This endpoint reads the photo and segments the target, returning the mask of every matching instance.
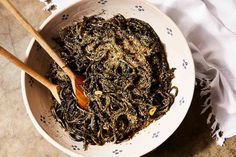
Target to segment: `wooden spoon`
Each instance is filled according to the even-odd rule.
[[[47,43],[42,37],[27,21],[16,9],[11,3],[9,0],[0,0],[0,1],[15,17],[28,32],[31,33],[31,34],[46,51],[51,57],[63,70],[68,76],[70,78],[72,85],[74,93],[81,108],[88,110],[88,104],[89,100],[85,95],[83,88],[81,86],[83,82],[83,78],[74,74],[71,70],[65,63],[56,53]]]
[[[55,99],[59,102],[57,103],[61,103],[61,101],[59,95],[60,88],[59,86],[52,83],[47,79],[29,67],[6,50],[0,46],[0,55],[1,55],[12,63],[14,64],[21,69],[38,81],[50,90]]]

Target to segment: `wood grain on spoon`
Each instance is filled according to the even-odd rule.
[[[0,55],[7,59],[9,61],[14,64],[18,67],[24,71],[32,77],[38,81],[50,90],[55,99],[59,102],[57,103],[61,103],[61,101],[59,95],[60,88],[59,86],[52,83],[47,79],[29,67],[13,55],[6,50],[0,46]]]
[[[36,40],[46,51],[51,57],[63,70],[69,77],[71,81],[74,93],[81,108],[88,110],[88,104],[89,100],[86,96],[82,87],[81,88],[81,84],[76,84],[79,82],[83,82],[83,78],[74,74],[71,70],[65,63],[57,54],[47,43],[42,37],[27,21],[16,9],[11,3],[9,0],[0,0],[0,1],[16,18],[27,31],[33,35]]]

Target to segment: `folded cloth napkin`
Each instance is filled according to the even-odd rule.
[[[236,135],[236,62],[236,48],[236,0],[230,0],[223,2],[219,0],[147,0],[151,3],[155,5],[172,19],[179,27],[187,40],[192,52],[193,58],[195,63],[196,77],[198,85],[201,86],[201,96],[205,98],[205,103],[203,104],[202,113],[210,110],[207,122],[211,124],[213,138],[214,136],[218,144],[223,145],[225,139]],[[80,0],[70,0],[66,1],[62,0],[53,0],[49,4],[47,0],[40,0],[47,4],[45,9],[49,10],[56,6],[57,10],[62,9],[70,4]]]

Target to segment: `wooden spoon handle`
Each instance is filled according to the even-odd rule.
[[[30,24],[16,9],[13,5],[9,0],[0,0],[0,1],[5,7],[5,8],[9,10],[21,24],[27,31],[33,35],[36,40],[46,51],[52,58],[65,72],[70,78],[75,77],[73,72],[67,67],[65,63],[56,53],[47,43],[42,37]]]
[[[6,50],[0,46],[0,55],[2,56],[21,69],[31,76],[35,79],[41,83],[49,89],[51,89],[55,87],[55,86],[57,86],[52,83],[47,79],[29,67],[13,55]]]

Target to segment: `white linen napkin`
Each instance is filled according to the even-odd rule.
[[[201,92],[201,96],[207,96],[203,105],[202,113],[203,113],[210,109],[210,113],[206,122],[211,124],[212,128],[213,137],[215,137],[219,145],[223,145],[225,139],[236,135],[236,62],[236,37],[236,0],[229,0],[223,2],[219,0],[147,0],[155,5],[169,16],[180,28],[187,40],[191,49],[195,64],[196,76],[197,82],[202,87]],[[45,10],[51,10],[55,4],[57,11],[79,0],[54,0],[50,3],[45,0],[40,0],[47,4]]]

